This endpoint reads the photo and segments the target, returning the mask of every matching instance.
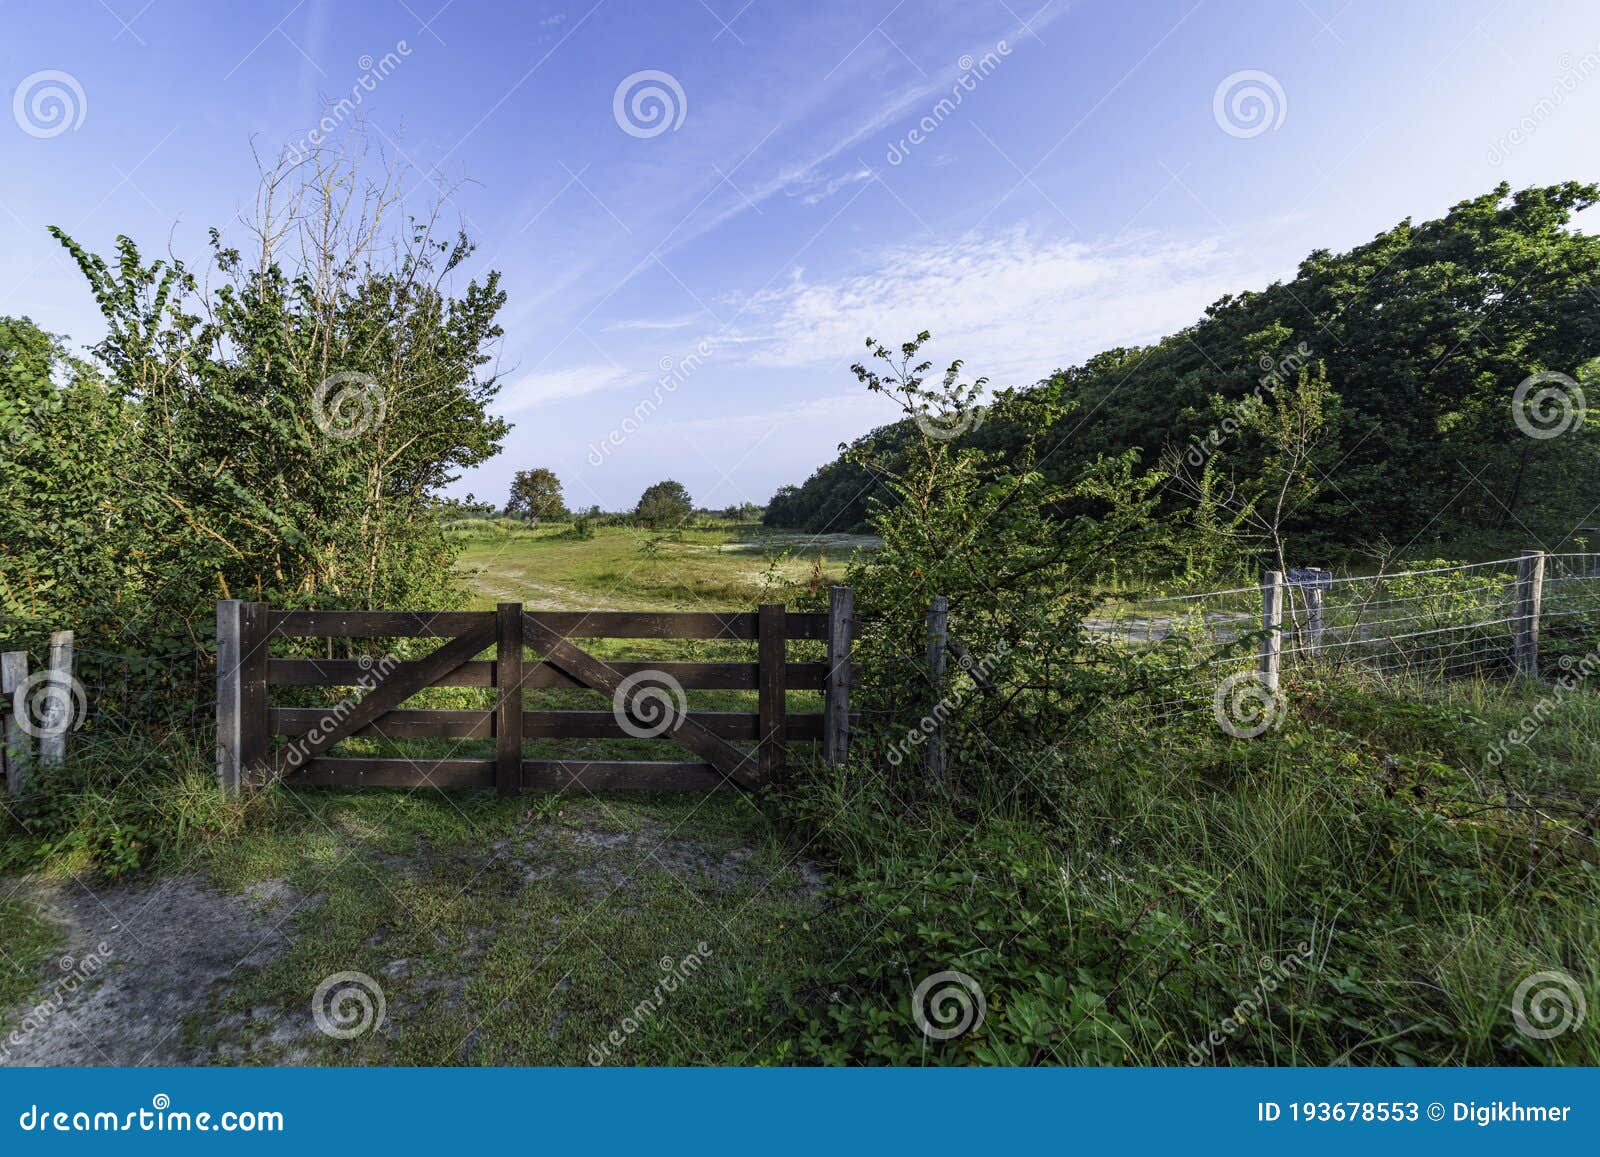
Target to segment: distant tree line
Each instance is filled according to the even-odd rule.
[[[521,519],[536,524],[542,519],[562,522],[576,520],[593,525],[627,523],[652,529],[669,529],[685,525],[694,517],[726,521],[757,521],[763,516],[763,508],[747,501],[722,508],[696,507],[686,487],[675,480],[664,480],[648,486],[632,509],[607,513],[597,503],[579,512],[569,511],[564,500],[562,484],[554,471],[544,466],[519,470],[513,478],[506,506],[499,513],[504,517]],[[469,494],[468,499],[451,503],[452,512],[461,517],[493,518],[496,512],[491,504],[477,503]]]

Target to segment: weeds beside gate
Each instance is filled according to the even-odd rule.
[[[280,611],[261,603],[227,600],[218,603],[218,774],[228,793],[270,782],[297,786],[492,787],[507,796],[532,788],[716,790],[759,787],[782,774],[789,741],[822,741],[827,760],[842,763],[848,746],[853,609],[850,589],[834,587],[828,612],[791,613],[781,604],[762,605],[757,612],[526,611],[520,603],[501,603],[494,612]],[[737,640],[755,643],[756,661],[623,661],[599,657],[573,639]],[[524,759],[524,743],[534,739],[662,739],[678,744],[693,760]],[[275,643],[306,640],[441,639],[441,645],[420,656],[288,657],[273,654]],[[348,739],[494,741],[493,757],[333,755],[333,747]],[[435,687],[492,688],[494,705],[479,709],[404,709],[407,699]],[[581,687],[611,698],[610,710],[526,709],[524,691]],[[688,707],[688,691],[755,690],[756,712],[704,711]],[[271,687],[335,687],[349,689],[336,704],[310,707],[274,706],[269,699]],[[822,712],[789,712],[791,690],[822,691]],[[790,641],[820,641],[825,659],[790,662]]]

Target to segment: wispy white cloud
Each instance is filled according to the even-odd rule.
[[[764,411],[703,417],[668,424],[671,431],[694,436],[718,436],[738,435],[734,442],[739,443],[774,430],[794,429],[797,424],[837,426],[853,435],[869,428],[896,420],[901,411],[894,404],[880,396],[858,391],[851,393],[830,395]]]
[[[862,166],[837,176],[826,179],[813,176],[802,189],[794,191],[790,194],[799,196],[802,202],[807,205],[817,204],[848,186],[872,179],[874,174],[870,168]]]
[[[623,384],[633,376],[627,371],[611,365],[591,364],[529,374],[514,380],[499,393],[495,408],[500,414],[511,415],[556,402],[583,396]]]
[[[945,67],[900,88],[878,102],[875,108],[802,162],[785,165],[777,175],[726,201],[721,207],[680,230],[664,251],[668,253],[683,247],[781,193],[786,193],[798,186],[807,189],[805,203],[813,204],[825,198],[809,196],[818,187],[830,184],[817,175],[840,157],[873,137],[879,136],[906,118],[928,113],[937,99],[949,95],[954,84],[968,69],[963,63],[992,52],[997,44],[1015,35],[1014,31],[979,40]],[[1071,6],[1063,2],[1037,16],[1029,27],[1040,31],[1067,14]],[[869,178],[872,174],[862,166],[852,172],[861,175],[833,186],[824,197],[851,183]]]
[[[703,315],[696,313],[673,318],[627,318],[608,323],[601,328],[606,331],[666,331],[686,328],[703,319]]]
[[[749,302],[743,312],[762,332],[778,335],[748,352],[748,361],[766,366],[834,365],[858,351],[866,335],[897,343],[926,328],[934,333],[941,351],[964,357],[972,372],[1003,384],[1031,381],[1110,346],[1145,343],[1192,324],[1216,298],[1282,274],[1245,243],[1222,238],[1182,241],[1138,237],[1115,243],[1089,244],[1041,238],[1021,228],[997,235],[969,238],[951,246],[894,249],[871,264],[875,271],[816,283],[800,277]]]

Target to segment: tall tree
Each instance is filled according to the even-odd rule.
[[[559,480],[552,470],[543,467],[518,471],[514,476],[506,509],[508,515],[525,518],[535,523],[541,518],[564,518],[568,514]]]
[[[486,366],[504,296],[495,273],[456,287],[456,272],[473,248],[463,235],[439,235],[438,214],[422,219],[401,216],[401,172],[368,166],[359,149],[287,159],[263,171],[246,245],[211,233],[217,275],[201,280],[180,261],[147,261],[132,239],[121,237],[109,262],[53,229],[84,274],[107,322],[107,336],[95,349],[123,439],[91,501],[97,517],[140,536],[130,547],[85,536],[74,575],[55,594],[110,623],[137,617],[145,640],[154,629],[200,640],[219,596],[356,606],[435,604],[447,584],[452,547],[438,526],[439,488],[497,451],[507,426],[485,409],[499,385]],[[63,527],[74,497],[49,498],[43,525]],[[92,562],[114,550],[118,586],[98,576]],[[87,443],[96,436],[81,423],[68,436]]]
[[[653,528],[661,528],[677,526],[685,522],[692,513],[693,507],[689,493],[682,484],[671,480],[664,480],[646,488],[636,508],[635,517],[643,525]]]

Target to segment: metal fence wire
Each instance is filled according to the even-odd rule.
[[[1545,554],[1532,610],[1520,600],[1527,597],[1527,556],[1367,575],[1334,576],[1326,572],[1291,571],[1278,586],[1279,616],[1271,617],[1267,584],[1191,594],[1122,600],[1104,606],[1085,626],[1115,648],[1142,654],[1166,676],[1159,696],[1139,708],[1165,719],[1212,703],[1226,680],[1254,675],[1276,683],[1277,679],[1358,671],[1370,677],[1441,682],[1461,678],[1508,678],[1519,672],[1519,641],[1535,623],[1537,645],[1547,660],[1595,650],[1600,644],[1600,553]]]

